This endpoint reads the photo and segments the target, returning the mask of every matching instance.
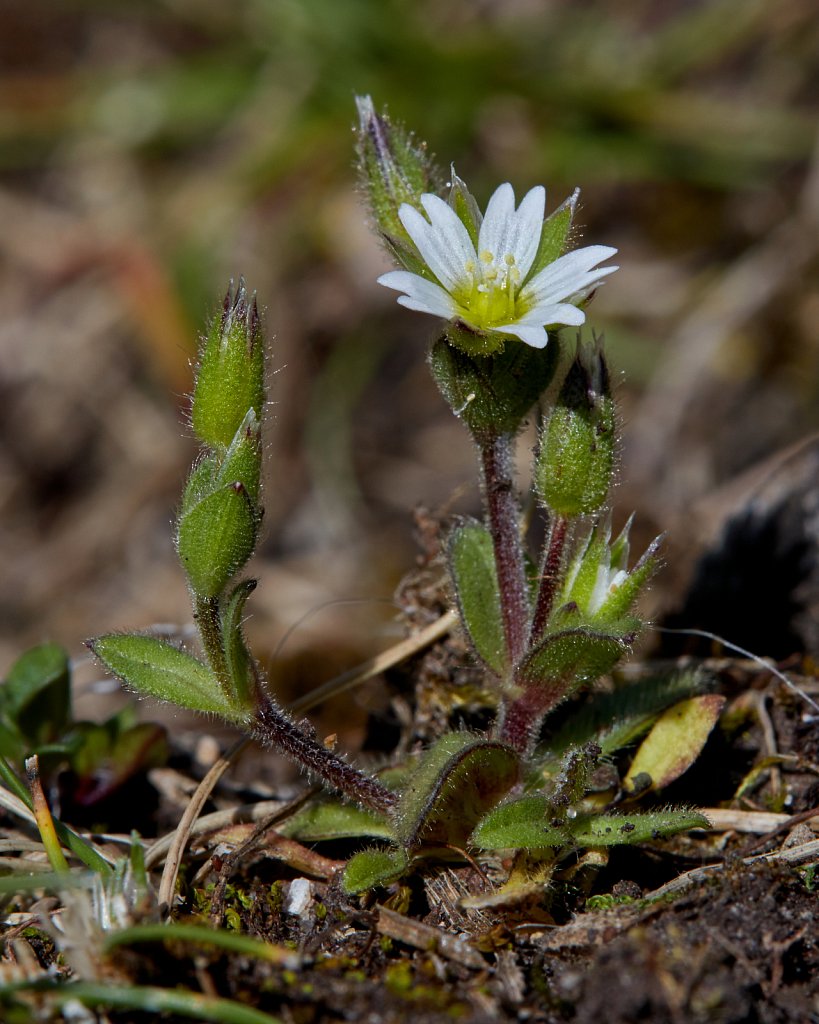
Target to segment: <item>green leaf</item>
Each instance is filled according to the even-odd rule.
[[[364,837],[395,839],[395,830],[387,820],[367,810],[355,806],[334,801],[313,802],[294,815],[279,827],[280,833],[304,842],[313,842]]]
[[[500,597],[493,544],[489,530],[477,523],[470,523],[453,529],[448,546],[450,568],[463,624],[478,654],[485,663],[500,676],[506,672],[508,659],[505,644]]]
[[[545,795],[531,794],[501,805],[488,813],[473,832],[470,842],[483,849],[505,849],[555,847],[605,846],[643,842],[662,838],[694,828],[708,828],[708,820],[701,813],[688,809],[668,809],[652,812],[637,812],[630,814],[582,814],[573,819],[566,818],[557,828],[551,822],[551,803]]]
[[[199,458],[192,468],[184,487],[179,514],[180,519],[205,497],[214,490],[214,482],[218,468],[218,459],[213,455],[207,455]]]
[[[409,857],[402,848],[388,850],[373,849],[362,851],[351,858],[345,867],[342,878],[342,885],[345,891],[350,894],[361,893],[377,886],[387,885],[397,880],[407,871],[409,864]]]
[[[66,652],[57,644],[47,643],[25,652],[12,666],[0,692],[0,696],[7,718],[14,724],[32,748],[57,740],[71,719],[70,669]]]
[[[385,112],[377,113],[370,96],[358,96],[356,100],[360,122],[356,143],[356,151],[360,186],[369,206],[379,232],[393,241],[395,248],[416,250],[400,219],[399,211],[402,204],[407,203],[421,210],[420,198],[423,193],[436,192],[441,173],[430,157],[425,144],[421,143],[402,125],[393,121]],[[416,269],[398,256],[399,260],[409,269]]]
[[[177,530],[177,549],[193,590],[200,597],[216,597],[251,556],[256,542],[258,518],[247,492],[240,481],[222,487],[204,498],[180,517]]]
[[[725,704],[725,697],[715,694],[708,694],[694,697],[676,704],[661,715],[638,750],[623,784],[627,791],[635,790],[635,780],[640,776],[650,778],[652,789],[664,788],[683,774],[698,757],[718,719]]]
[[[612,692],[593,693],[584,704],[568,718],[564,724],[536,754],[537,767],[536,772],[540,775],[556,770],[565,751],[593,740],[600,745],[603,756],[607,756],[628,745],[648,729],[659,714],[667,707],[702,690],[706,684],[705,676],[696,671],[685,671],[643,680],[627,685],[621,685]]]
[[[629,650],[640,622],[635,619],[623,619],[603,632],[586,625],[580,625],[545,636],[534,650],[530,652],[516,671],[516,679],[525,687],[537,687],[547,710],[554,706],[581,686],[593,681],[612,669]]]
[[[398,835],[408,848],[423,845],[463,845],[472,829],[488,808],[494,806],[517,783],[520,773],[520,764],[516,752],[501,743],[477,739],[468,733],[451,733],[442,737],[425,752],[418,767],[408,780],[401,796],[398,813]]]
[[[129,687],[140,693],[158,698],[193,710],[216,714],[233,721],[245,721],[248,715],[244,708],[230,702],[223,692],[215,675],[202,663],[177,647],[155,637],[130,634],[108,634],[89,641],[88,646],[106,667]]]

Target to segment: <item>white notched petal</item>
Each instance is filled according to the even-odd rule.
[[[451,291],[463,285],[467,275],[466,266],[468,262],[476,260],[476,253],[466,228],[448,204],[438,197],[430,194],[424,194],[420,201],[429,217],[429,221],[411,205],[403,203],[399,210],[399,218],[418,249],[423,260],[445,288]]]
[[[528,272],[534,260],[541,236],[545,207],[545,189],[538,185],[526,194],[517,211],[514,208],[514,191],[508,182],[496,190],[489,202],[483,224],[480,229],[478,247],[480,253],[489,251],[498,263],[502,263],[505,256],[511,255],[522,280]]]
[[[406,293],[397,299],[398,303],[408,308],[449,319],[458,314],[457,306],[449,294],[437,284],[408,271],[391,271],[379,277],[377,283],[389,288]]]
[[[556,301],[571,296],[618,269],[616,266],[593,269],[599,263],[615,254],[618,250],[607,246],[589,246],[574,251],[560,257],[537,274],[523,287],[520,298],[526,301]]]
[[[537,253],[543,228],[545,210],[546,192],[544,186],[536,186],[528,192],[522,201],[516,215],[516,235],[512,240],[511,251],[515,258],[517,268],[521,276],[520,280],[524,280],[530,269]]]
[[[515,336],[525,343],[535,348],[540,349],[544,348],[548,342],[548,334],[542,325],[514,323],[495,328],[495,330]]]
[[[479,254],[488,251],[496,257],[502,256],[505,250],[501,250],[508,228],[509,222],[514,216],[515,197],[512,185],[508,182],[499,186],[495,191],[488,202],[483,221],[479,233],[478,246]]]
[[[585,321],[586,317],[584,312],[573,305],[568,303],[548,302],[543,302],[530,309],[518,322],[522,326],[559,324],[569,326],[581,326]]]

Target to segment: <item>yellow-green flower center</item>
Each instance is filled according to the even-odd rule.
[[[506,254],[499,258],[487,250],[482,250],[479,254],[477,263],[470,259],[465,265],[466,276],[452,292],[452,296],[460,308],[463,320],[478,329],[489,329],[518,320],[523,312],[518,298],[521,276],[513,254]]]

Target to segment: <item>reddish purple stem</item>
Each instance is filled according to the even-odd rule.
[[[519,510],[514,493],[512,476],[511,441],[510,435],[503,435],[480,446],[488,521],[494,549],[504,631],[509,661],[514,666],[524,654],[529,627],[530,613],[520,532]]]
[[[568,519],[557,515],[551,520],[541,569],[540,582],[530,638],[530,647],[537,644],[545,628],[552,610],[557,589],[561,576],[568,530]]]

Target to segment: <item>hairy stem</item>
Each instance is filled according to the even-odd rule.
[[[397,804],[397,796],[376,780],[356,769],[311,737],[302,732],[273,701],[270,697],[264,694],[259,694],[255,717],[251,727],[254,737],[266,746],[279,750],[309,773],[350,799],[381,814],[388,815]]]
[[[530,645],[534,645],[539,640],[551,613],[561,574],[568,531],[568,518],[556,514],[551,520],[544,550],[543,562],[541,566],[539,587],[530,636]]]
[[[523,554],[520,538],[519,512],[514,493],[511,468],[511,435],[502,435],[496,439],[481,444],[481,458],[488,523],[493,543],[507,651],[512,665],[516,664],[524,653],[529,624],[529,610]]]
[[[548,709],[547,703],[536,689],[532,688],[526,690],[517,697],[504,703],[501,708],[495,730],[497,739],[515,750],[524,758],[528,758],[531,754],[545,714]]]

